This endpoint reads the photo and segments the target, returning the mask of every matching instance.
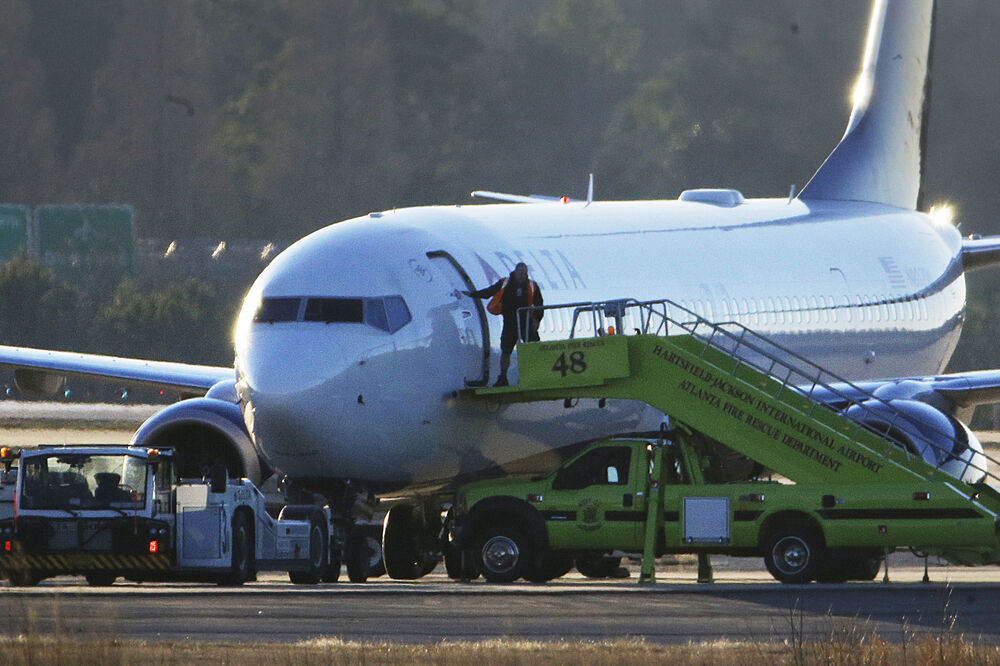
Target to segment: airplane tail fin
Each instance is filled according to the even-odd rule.
[[[843,138],[802,191],[800,198],[866,201],[913,209],[920,205],[921,183],[927,115],[930,96],[930,68],[934,7],[934,0],[875,0],[860,75],[853,94],[853,109]]]

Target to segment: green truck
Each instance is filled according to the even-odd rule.
[[[1000,493],[991,484],[997,462],[969,443],[960,423],[950,430],[926,419],[920,405],[885,400],[835,376],[737,323],[711,323],[671,301],[615,301],[569,306],[574,330],[580,318],[594,316],[593,330],[633,331],[637,334],[519,344],[519,385],[471,391],[472,398],[498,404],[544,400],[628,399],[644,401],[666,414],[670,427],[650,438],[624,438],[593,443],[545,478],[485,480],[465,485],[455,495],[449,532],[452,571],[465,575],[481,571],[489,581],[547,580],[564,574],[574,563],[584,573],[618,565],[614,553],[643,553],[642,581],[654,579],[653,558],[662,552],[762,556],[770,573],[783,582],[831,581],[875,578],[882,556],[895,548],[909,548],[963,565],[1000,563]],[[718,482],[724,458],[707,454],[723,448],[783,482],[762,481],[764,474],[743,474],[736,483]]]
[[[931,551],[959,547],[997,546],[995,515],[945,480],[882,484],[816,483],[794,484],[763,480],[734,483],[703,483],[706,462],[687,441],[694,434],[678,428],[659,439],[613,439],[593,443],[552,474],[543,478],[482,481],[464,486],[456,497],[452,537],[489,581],[508,582],[521,578],[538,582],[561,576],[576,562],[585,574],[606,576],[619,565],[615,553],[642,553],[652,531],[654,557],[669,553],[721,554],[762,557],[769,572],[781,582],[870,580],[876,577],[884,551],[902,547]],[[650,512],[651,501],[661,505]]]

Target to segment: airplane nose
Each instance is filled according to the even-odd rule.
[[[407,261],[427,251],[416,245],[413,234],[382,223],[354,219],[320,230],[287,249],[263,271],[248,294],[238,320],[236,334],[238,386],[257,449],[276,468],[289,475],[371,479],[393,466],[385,451],[414,423],[399,418],[398,405],[409,404],[401,394],[412,387],[423,368],[417,361],[426,346],[416,341],[428,333],[424,321],[414,321],[414,300],[425,297]],[[406,364],[399,361],[400,349],[409,347]]]
[[[279,325],[256,324],[246,351],[238,360],[240,398],[251,411],[252,419],[245,419],[258,448],[273,466],[289,474],[301,476],[330,475],[361,477],[370,475],[370,466],[379,460],[372,440],[373,434],[364,432],[365,421],[377,410],[381,411],[390,398],[385,386],[387,361],[381,359],[394,349],[361,326],[337,327],[303,322]],[[371,446],[371,456],[356,456],[357,446]]]

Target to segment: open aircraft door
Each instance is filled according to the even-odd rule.
[[[488,385],[490,348],[487,314],[481,300],[463,295],[462,290],[474,291],[476,288],[466,271],[449,252],[441,250],[426,253],[441,274],[448,280],[448,285],[455,300],[452,315],[459,334],[459,342],[465,363],[465,385],[471,387],[479,387]]]

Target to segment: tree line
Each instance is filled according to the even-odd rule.
[[[844,128],[870,10],[870,0],[461,0],[88,0],[5,0],[0,9],[0,201],[15,203],[129,203],[135,207],[139,234],[149,239],[206,236],[289,241],[336,220],[396,206],[463,202],[473,188],[583,196],[588,172],[595,172],[598,199],[670,198],[689,187],[736,187],[749,196],[784,196],[792,184],[801,187],[837,141]],[[149,291],[127,282],[108,294],[71,296],[72,290],[23,258],[2,269],[0,289],[3,340],[14,344],[79,348],[78,339],[93,351],[226,364],[231,362],[230,326],[241,296],[193,280]],[[968,232],[1000,233],[996,187],[1000,134],[991,130],[1000,101],[1000,79],[993,74],[1000,50],[991,28],[1000,11],[993,3],[939,3],[924,199],[954,203]],[[955,367],[1000,367],[994,332],[994,279],[987,271],[973,276],[969,323]]]

